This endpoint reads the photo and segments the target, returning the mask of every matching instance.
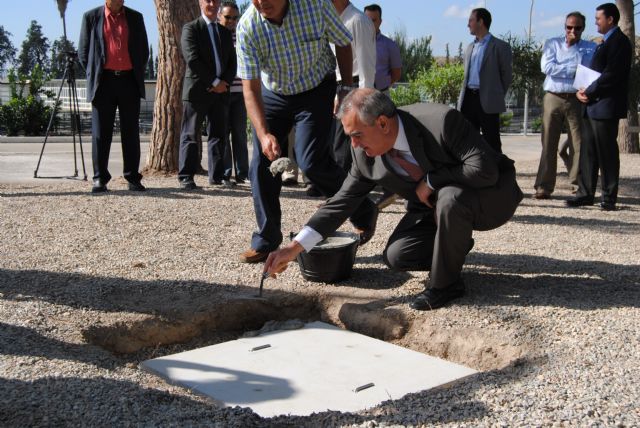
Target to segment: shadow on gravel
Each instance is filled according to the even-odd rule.
[[[472,305],[493,305],[552,306],[583,310],[602,309],[616,307],[640,307],[640,265],[619,265],[603,262],[573,260],[567,261],[537,256],[515,255],[500,255],[481,253],[471,253],[467,259],[467,267],[465,271],[465,281],[470,292],[459,303],[468,302]],[[483,266],[491,270],[474,271],[475,266]]]
[[[97,194],[92,194],[88,186],[86,191],[58,191],[40,192],[36,191],[32,192],[0,192],[0,197],[11,198],[34,197],[34,198],[43,197],[86,196],[101,198],[112,196],[141,198],[141,197],[183,200],[196,199],[201,199],[212,196],[223,196],[243,198],[250,198],[251,194],[249,188],[243,189],[223,189],[208,187],[203,188],[193,191],[184,191],[177,188],[159,188],[147,187],[147,191],[143,192],[135,192],[122,188],[123,189],[109,187],[109,192]]]
[[[620,221],[613,219],[607,219],[583,218],[568,216],[529,215],[525,215],[515,214],[510,221],[519,223],[539,225],[554,225],[576,227],[582,227],[590,229],[596,229],[600,232],[616,234],[622,234],[626,233],[637,234],[638,223]]]

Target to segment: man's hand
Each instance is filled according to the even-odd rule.
[[[433,193],[433,189],[430,188],[424,180],[421,180],[418,185],[415,192],[419,200],[423,203],[433,209],[432,203],[428,200]]]
[[[589,98],[588,97],[585,93],[585,88],[582,88],[576,92],[576,96],[579,101],[586,104],[587,103],[589,102]]]
[[[214,93],[224,93],[228,90],[229,86],[229,84],[225,81],[221,80],[218,84],[214,86],[212,85],[208,90],[209,92]]]
[[[288,263],[294,260],[304,249],[298,242],[294,240],[284,247],[270,253],[264,265],[263,273],[268,273],[271,277],[282,272],[288,267]]]
[[[280,146],[279,145],[277,139],[274,135],[268,133],[260,138],[260,142],[263,154],[271,161],[273,161],[279,158],[281,154]]]

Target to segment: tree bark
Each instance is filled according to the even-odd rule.
[[[149,172],[175,173],[178,168],[178,154],[180,131],[182,116],[181,90],[185,69],[185,65],[181,52],[180,40],[183,25],[197,17],[199,13],[198,1],[192,0],[154,0],[156,8],[159,33],[159,42],[157,78],[152,130],[147,159],[144,171]]]
[[[632,81],[629,102],[629,106],[626,119],[621,119],[619,123],[618,145],[621,153],[640,153],[639,138],[638,133],[629,133],[629,126],[638,126],[638,91],[633,89],[637,86],[637,82]],[[619,25],[624,34],[629,38],[632,46],[632,68],[638,66],[638,59],[635,47],[636,38],[635,35],[634,12],[634,0],[615,0],[621,15]],[[635,74],[632,69],[631,77]]]

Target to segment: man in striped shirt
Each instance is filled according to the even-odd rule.
[[[251,163],[250,176],[258,229],[253,235],[250,249],[240,255],[240,261],[254,263],[265,260],[269,252],[275,250],[282,243],[280,198],[281,176],[273,177],[267,168],[283,153],[287,153],[287,135],[294,125],[296,130],[295,147],[296,159],[301,169],[325,196],[331,197],[338,191],[347,174],[332,159],[328,132],[330,128],[336,87],[335,67],[337,58],[344,86],[352,86],[352,69],[351,36],[340,20],[332,3],[327,0],[252,0],[252,4],[240,20],[237,32],[238,76],[242,78],[245,104],[254,129],[254,155]],[[374,204],[367,198],[350,219],[366,243],[373,235],[377,213]],[[336,56],[332,52],[329,43],[335,44]],[[340,97],[348,91],[338,91]]]
[[[223,162],[224,166],[224,175],[226,180],[230,180],[235,166],[235,182],[242,185],[248,177],[248,156],[246,130],[247,115],[242,92],[242,82],[240,78],[236,76],[230,87],[229,117],[225,121],[229,128],[226,133],[226,137],[231,136],[230,144],[225,145]],[[234,47],[236,46],[236,28],[240,15],[238,6],[234,1],[224,0],[221,3],[218,15],[218,22],[232,32]]]

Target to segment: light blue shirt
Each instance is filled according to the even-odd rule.
[[[597,45],[591,41],[581,40],[570,47],[567,45],[565,37],[549,38],[544,44],[541,60],[541,70],[546,76],[543,86],[543,89],[548,92],[563,93],[574,93],[575,89],[573,83],[578,65],[581,64],[588,67],[590,64]]]
[[[207,16],[203,12],[202,17],[207,25],[207,27],[213,47],[214,51],[214,56],[216,71],[219,75],[221,72],[221,64],[219,58],[219,54],[217,50],[217,45],[215,42],[215,38],[213,32],[214,31],[213,26],[217,24],[213,21],[209,20]],[[221,82],[218,76],[212,83],[212,86],[216,86]]]
[[[480,85],[480,71],[484,54],[485,49],[488,42],[492,36],[489,32],[482,40],[475,40],[473,46],[470,62],[469,69],[469,76],[467,84],[467,87],[474,89],[479,89]]]
[[[611,35],[618,27],[619,26],[614,26],[613,28],[608,31],[608,32],[604,34],[603,39],[603,41],[606,41]]]

